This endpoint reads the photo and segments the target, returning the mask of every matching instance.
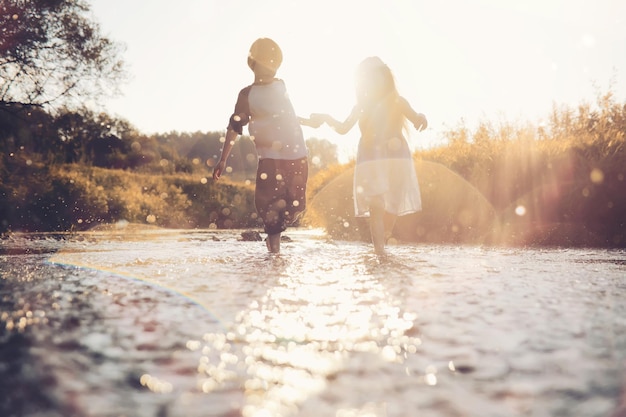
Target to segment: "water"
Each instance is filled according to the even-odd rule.
[[[127,229],[69,235],[15,235],[0,241],[0,416],[248,416],[626,416],[626,251],[617,250],[557,249],[516,249],[423,245],[390,246],[390,256],[383,260],[373,257],[371,245],[332,241],[317,231],[297,230],[286,233],[293,241],[283,243],[281,256],[267,255],[263,242],[240,241],[240,231],[175,231]]]

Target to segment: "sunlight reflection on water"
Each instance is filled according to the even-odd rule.
[[[301,403],[326,389],[329,381],[342,372],[346,358],[353,352],[376,355],[386,362],[400,362],[401,355],[408,351],[414,351],[420,339],[404,335],[405,331],[413,327],[414,314],[402,312],[374,275],[360,273],[358,267],[362,262],[361,258],[356,265],[350,260],[323,257],[327,260],[311,262],[311,258],[286,259],[273,271],[278,277],[276,284],[258,301],[252,302],[248,308],[237,315],[234,332],[228,333],[225,338],[219,334],[206,334],[200,371],[208,376],[201,384],[205,392],[217,389],[226,379],[235,379],[237,385],[245,387],[247,403],[243,409],[243,416],[272,415],[285,415],[297,412]],[[233,352],[232,345],[241,347]]]
[[[29,360],[48,372],[56,383],[43,390],[60,405],[58,415],[63,415],[71,392],[73,412],[78,415],[207,416],[385,416],[529,415],[607,415],[616,410],[625,386],[626,342],[625,251],[550,249],[537,250],[421,245],[393,245],[385,261],[375,257],[369,244],[331,241],[317,230],[292,230],[280,256],[266,254],[263,242],[240,242],[239,231],[152,231],[135,233],[90,233],[48,242],[49,256],[42,241],[11,241],[17,256],[4,249],[1,318],[6,336],[32,333],[34,346],[45,346],[45,355],[31,349]],[[38,248],[33,254],[18,248],[19,244]]]

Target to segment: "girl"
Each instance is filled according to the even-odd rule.
[[[312,114],[311,119],[325,122],[340,134],[347,134],[358,121],[361,134],[357,155],[353,188],[356,217],[370,217],[370,232],[375,251],[379,255],[385,254],[385,240],[391,233],[397,216],[413,213],[421,210],[421,195],[409,147],[403,134],[408,119],[419,132],[427,127],[427,120],[423,114],[415,112],[406,100],[398,94],[393,76],[386,64],[379,57],[369,57],[358,66],[356,74],[356,104],[347,119],[341,122],[325,114]]]

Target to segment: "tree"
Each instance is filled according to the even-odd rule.
[[[83,104],[85,99],[95,99],[116,93],[116,87],[126,76],[123,61],[118,58],[120,46],[100,34],[99,25],[88,17],[90,7],[82,0],[0,0],[0,102],[13,102],[30,105],[57,107],[63,105],[71,107]]]
[[[125,120],[115,118],[105,113],[96,113],[90,109],[83,107],[73,111],[66,108],[60,109],[53,122],[54,134],[49,136],[57,138],[57,145],[55,151],[63,162],[69,163],[74,162],[93,163],[99,166],[104,166],[107,157],[116,150],[122,149],[130,149],[133,138],[138,134],[135,128]],[[128,142],[124,148],[119,139]]]
[[[37,160],[45,154],[47,157],[51,148],[57,141],[51,126],[54,118],[38,106],[23,105],[18,103],[0,103],[0,158],[7,157],[12,158],[18,156],[17,160]]]

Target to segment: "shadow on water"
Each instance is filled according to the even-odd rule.
[[[0,331],[0,384],[1,399],[0,404],[0,413],[4,416],[22,416],[33,415],[43,410],[58,410],[59,415],[71,415],[71,410],[59,403],[48,390],[42,389],[42,385],[51,386],[56,384],[55,378],[50,375],[43,375],[32,366],[37,362],[37,358],[30,354],[30,350],[36,345],[30,336],[19,333],[10,332],[4,326]],[[5,310],[4,306],[0,304],[0,309]]]
[[[73,235],[69,233],[13,233],[11,234],[5,234],[0,236],[0,255],[26,255],[51,254],[63,248],[67,240]]]
[[[179,389],[193,390],[197,358],[187,347],[187,342],[197,336],[198,328],[219,329],[224,325],[202,305],[170,288],[115,272],[116,246],[90,234],[62,240],[38,237],[32,240],[32,250],[27,236],[22,236],[1,255],[0,312],[0,416],[157,415],[174,395],[167,384],[161,386],[161,395],[146,403],[140,396],[146,392],[151,373],[165,375],[169,381],[181,378],[189,381],[178,385]],[[119,245],[128,252],[131,239]]]

